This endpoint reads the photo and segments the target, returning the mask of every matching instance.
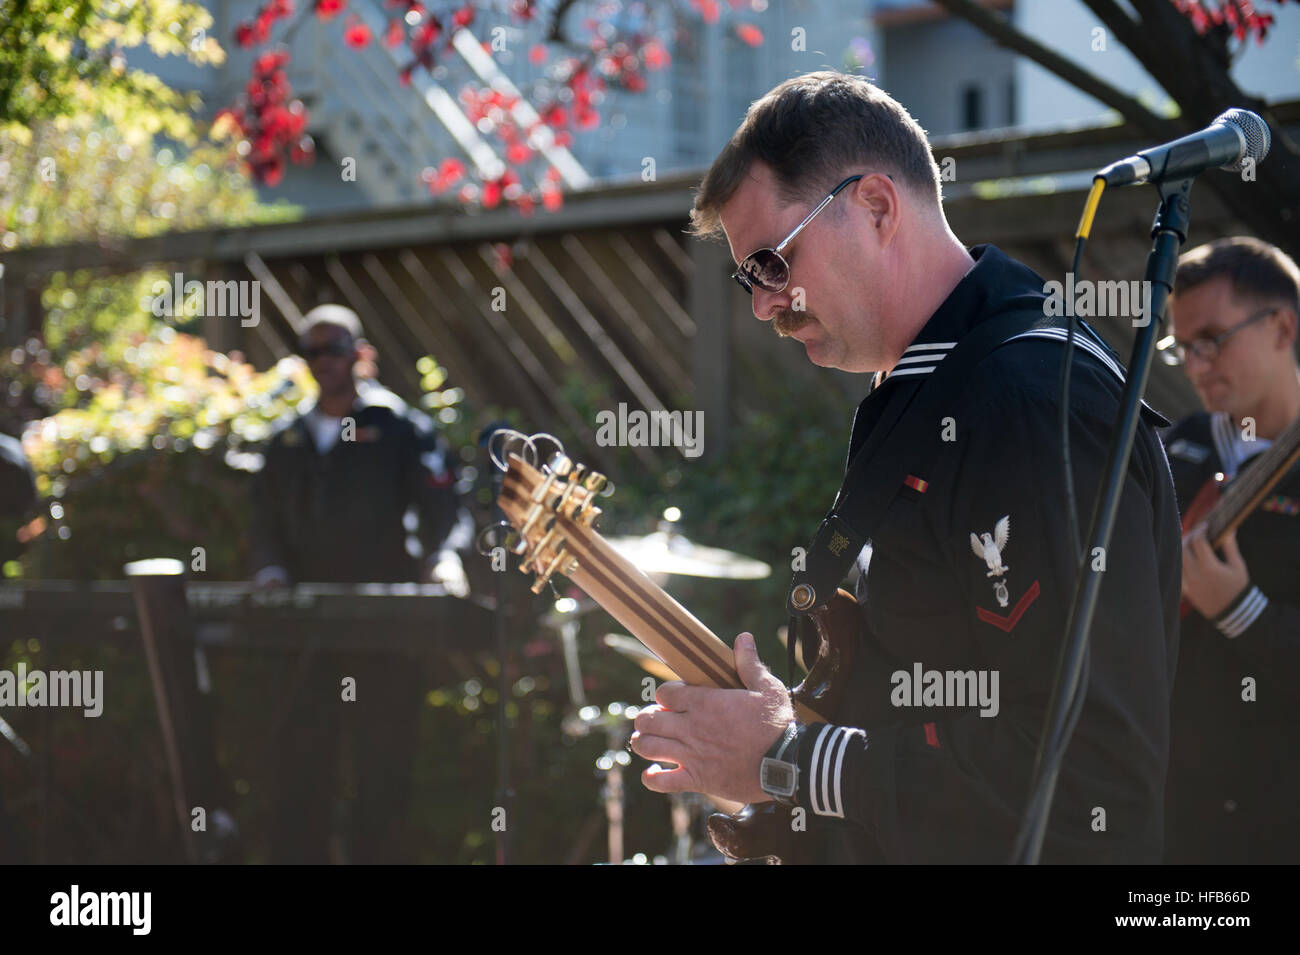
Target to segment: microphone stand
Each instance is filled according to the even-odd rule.
[[[494,623],[499,671],[498,680],[498,784],[496,794],[496,804],[505,810],[506,824],[498,834],[496,860],[498,865],[508,865],[510,861],[510,844],[509,825],[512,821],[513,797],[509,775],[509,730],[507,706],[510,695],[510,684],[507,672],[507,570],[493,572],[496,579],[496,604],[494,614]]]
[[[1161,199],[1151,231],[1153,243],[1147,259],[1145,278],[1151,287],[1150,312],[1146,325],[1137,330],[1114,431],[1109,445],[1103,480],[1098,489],[1088,534],[1089,544],[1081,558],[1071,610],[1045,726],[1037,754],[1028,814],[1022,825],[1013,863],[1038,864],[1061,762],[1074,727],[1071,712],[1077,694],[1085,694],[1087,688],[1079,686],[1081,672],[1085,667],[1090,629],[1104,571],[1094,571],[1090,556],[1100,547],[1104,555],[1110,541],[1156,343],[1166,323],[1166,308],[1177,268],[1179,252],[1186,239],[1190,217],[1189,194],[1192,182],[1191,178],[1156,185]]]

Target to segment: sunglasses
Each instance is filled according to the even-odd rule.
[[[732,276],[751,296],[755,286],[770,293],[779,293],[785,289],[790,279],[790,266],[782,253],[798,234],[848,185],[862,178],[864,174],[858,174],[848,178],[835,187],[789,235],[774,248],[764,248],[757,250],[746,257]]]
[[[345,357],[351,354],[354,346],[346,342],[336,341],[325,345],[314,347],[308,347],[304,346],[299,348],[299,354],[309,362],[321,357]]]

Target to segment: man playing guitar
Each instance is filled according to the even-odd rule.
[[[826,861],[1005,862],[1020,824],[1081,555],[1072,551],[1064,502],[1057,385],[1064,333],[1042,323],[983,357],[962,382],[961,401],[939,418],[905,413],[930,376],[985,322],[1007,318],[1008,303],[1044,317],[1044,280],[991,246],[965,247],[944,217],[938,170],[924,132],[902,106],[863,78],[824,71],[787,80],[758,101],[705,176],[691,214],[697,234],[725,234],[756,317],[804,346],[810,362],[851,372],[879,373],[855,419],[849,454],[872,449],[888,424],[942,448],[926,473],[909,474],[858,557],[861,624],[844,705],[823,722],[797,722],[786,688],[760,662],[748,633],[735,640],[735,666],[747,690],[666,684],[636,720],[635,752],[678,767],[649,766],[642,781],[655,792],[697,791],[748,804],[776,799],[807,817]],[[1177,651],[1179,526],[1168,466],[1148,410],[1140,421],[1110,552],[1088,556],[1106,571],[1092,629],[1091,658],[1081,716],[1063,763],[1042,861],[1153,862],[1161,858],[1170,692]],[[1076,340],[1070,408],[1079,525],[1086,527],[1121,389],[1122,371],[1103,342],[1085,329]],[[994,699],[974,700],[975,677]],[[964,699],[950,692],[968,675]]]
[[[1300,560],[1300,469],[1281,461],[1283,476],[1235,531],[1229,531],[1217,555],[1199,518],[1192,518],[1184,544],[1182,594],[1193,610],[1183,619],[1181,651],[1175,688],[1167,818],[1167,853],[1172,863],[1300,862],[1300,812],[1295,789],[1300,782]],[[1258,240],[1236,236],[1190,250],[1181,258],[1171,305],[1173,340],[1165,355],[1183,365],[1206,409],[1179,422],[1165,438],[1181,509],[1186,514],[1201,494],[1246,475],[1257,476],[1263,453],[1280,440],[1293,440],[1300,413],[1300,375],[1295,352],[1300,272],[1285,253]]]

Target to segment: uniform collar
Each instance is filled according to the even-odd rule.
[[[969,251],[975,263],[922,328],[890,374],[876,373],[871,390],[860,404],[855,415],[848,458],[849,462],[880,416],[883,406],[899,386],[891,383],[918,385],[943,359],[969,330],[994,313],[1006,299],[1026,295],[1044,296],[1044,280],[1032,270],[1007,256],[993,245],[973,246]]]
[[[924,377],[931,372],[964,335],[995,311],[1006,299],[1027,295],[1044,296],[1044,280],[1030,268],[1010,258],[993,245],[973,246],[969,251],[975,262],[905,350],[894,370],[888,375],[877,373],[876,387],[887,381]]]

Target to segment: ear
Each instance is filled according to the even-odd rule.
[[[864,177],[852,186],[852,203],[866,210],[872,226],[882,247],[887,246],[891,243],[900,225],[902,210],[902,195],[897,185],[887,174],[873,173]]]
[[[1281,318],[1279,330],[1279,346],[1283,347],[1294,355],[1297,336],[1297,328],[1298,318],[1296,312],[1290,308],[1279,309],[1279,314]]]

